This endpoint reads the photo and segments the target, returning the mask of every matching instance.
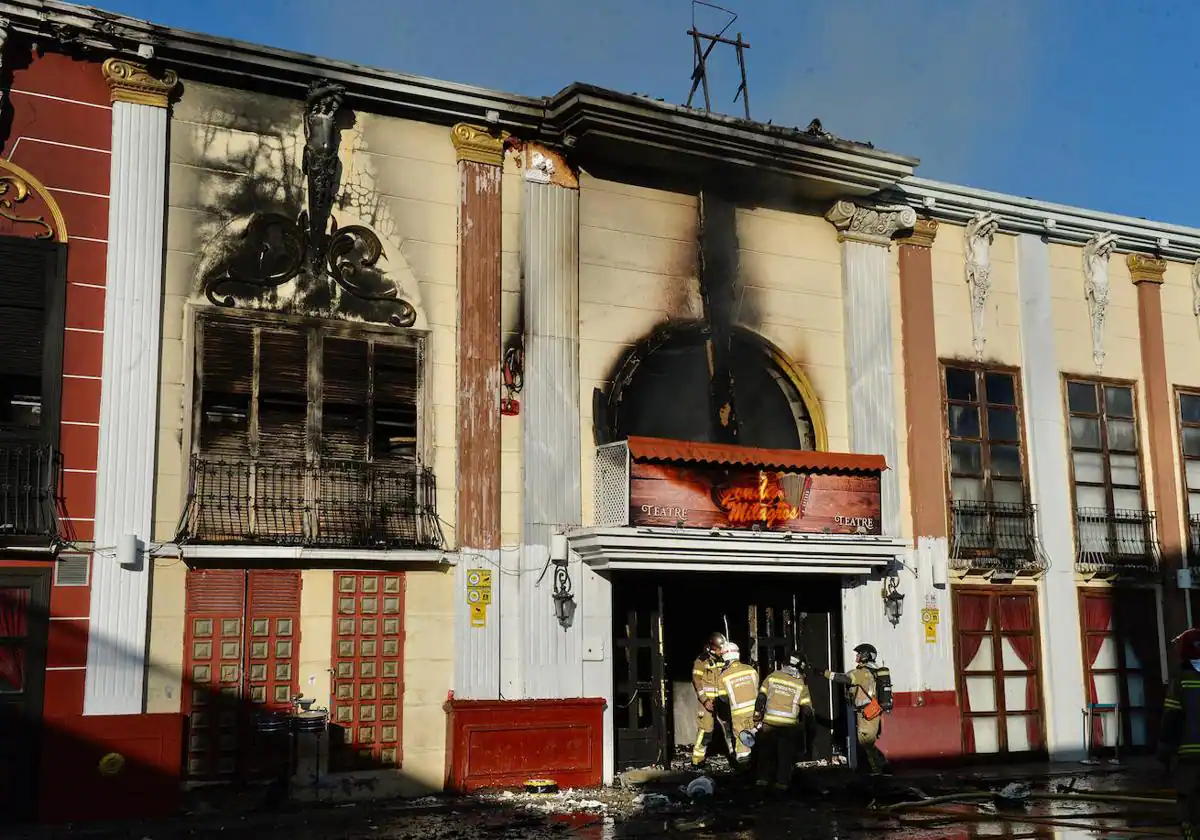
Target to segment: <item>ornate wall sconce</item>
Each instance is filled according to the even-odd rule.
[[[903,604],[905,595],[898,591],[899,582],[898,577],[892,576],[885,579],[882,594],[883,604],[885,616],[894,627],[898,626],[901,617],[903,613]]]
[[[550,561],[554,568],[554,577],[552,595],[557,620],[564,631],[572,626],[577,605],[572,592],[573,587],[568,568],[569,558],[569,549],[565,534],[553,534],[551,538],[550,551]]]

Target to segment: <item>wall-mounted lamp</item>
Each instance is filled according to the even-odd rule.
[[[898,591],[899,582],[898,577],[892,576],[885,579],[882,594],[885,616],[894,627],[898,625],[903,612],[903,603],[905,596]]]
[[[572,591],[572,582],[568,571],[569,549],[566,535],[561,533],[551,534],[550,547],[550,561],[554,568],[554,578],[552,594],[556,617],[561,627],[565,630],[571,627],[577,607]]]

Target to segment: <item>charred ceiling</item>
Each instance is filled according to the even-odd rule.
[[[305,99],[303,117],[304,140],[301,167],[306,183],[307,205],[294,216],[276,212],[254,212],[220,258],[202,277],[204,295],[215,305],[234,308],[247,299],[279,299],[271,294],[283,284],[296,281],[301,310],[326,311],[335,308],[366,320],[383,320],[395,327],[412,327],[418,313],[377,265],[385,250],[377,233],[362,224],[339,227],[332,213],[341,186],[342,168],[340,157],[342,131],[354,125],[354,113],[343,107],[345,89],[325,79],[312,82]]]

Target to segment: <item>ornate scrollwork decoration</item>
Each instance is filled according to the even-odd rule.
[[[341,128],[339,117],[345,94],[345,87],[321,78],[311,84],[306,96],[304,119],[305,145],[302,158],[302,171],[307,177],[308,199],[308,214],[307,225],[309,266],[314,275],[321,272],[327,246],[332,210],[338,187],[338,168]]]
[[[406,328],[414,325],[417,315],[415,308],[400,297],[394,286],[382,294],[374,294],[358,283],[361,278],[372,278],[378,281],[379,273],[374,267],[384,252],[381,241],[375,233],[365,226],[355,225],[337,228],[335,222],[326,257],[329,275],[343,289],[361,300],[395,304],[400,311],[389,316],[389,321],[393,326]]]
[[[53,239],[54,231],[51,225],[41,216],[25,217],[18,215],[16,205],[26,200],[33,191],[29,183],[15,174],[7,173],[0,173],[0,216],[15,224],[30,224],[39,226],[45,229],[35,234],[33,238],[38,239]]]
[[[220,294],[221,287],[231,284],[241,284],[264,290],[277,287],[297,277],[304,266],[306,244],[302,226],[294,220],[279,214],[261,214],[253,217],[241,235],[240,240],[231,256],[222,269],[209,277],[205,283],[204,294],[216,306],[233,307],[235,303],[233,296]]]

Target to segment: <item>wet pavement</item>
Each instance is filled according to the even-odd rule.
[[[187,816],[153,822],[30,828],[7,836],[40,840],[70,836],[95,840],[177,840],[200,837],[266,840],[307,840],[311,838],[384,838],[396,840],[627,840],[679,835],[696,840],[766,840],[789,837],[853,840],[886,836],[916,840],[962,840],[975,837],[1002,840],[1178,837],[1172,795],[1162,771],[1151,761],[1120,766],[1046,765],[903,775],[875,780],[856,776],[842,766],[800,770],[795,787],[783,798],[763,797],[748,780],[717,772],[712,798],[692,802],[683,790],[688,774],[659,775],[644,784],[539,796],[501,792],[462,798],[439,797],[358,804],[264,807],[251,796],[242,799],[253,807],[194,808]]]

